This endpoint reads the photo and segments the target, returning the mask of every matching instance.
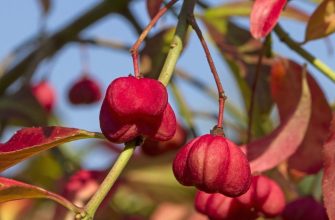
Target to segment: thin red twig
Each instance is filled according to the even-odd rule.
[[[206,55],[207,60],[214,78],[217,87],[219,98],[219,112],[217,124],[217,128],[222,128],[223,126],[224,105],[226,98],[226,96],[222,85],[218,74],[213,60],[206,42],[198,25],[193,15],[189,17],[189,22],[192,27],[195,31],[201,43]]]
[[[141,44],[144,40],[150,31],[157,22],[167,11],[170,8],[179,0],[171,0],[171,1],[158,11],[157,13],[147,26],[143,31],[137,40],[131,48],[130,51],[132,56],[134,68],[134,71],[135,77],[139,78],[142,76],[140,76],[138,60],[138,50]]]

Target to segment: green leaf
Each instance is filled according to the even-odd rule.
[[[41,152],[49,149],[58,145],[72,141],[81,139],[94,138],[99,138],[103,137],[100,133],[96,133],[78,129],[73,128],[57,127],[45,127],[25,128],[20,130],[13,135],[10,140],[5,143],[0,143],[0,172],[28,158]]]

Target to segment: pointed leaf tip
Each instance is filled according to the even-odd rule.
[[[287,2],[287,0],[255,0],[254,5],[253,5],[250,17],[250,31],[253,37],[257,39],[263,38],[269,34],[277,23],[281,13],[283,9]]]

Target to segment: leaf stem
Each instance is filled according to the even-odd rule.
[[[282,27],[278,23],[274,29],[274,30],[277,35],[282,42],[283,42],[289,47],[309,62],[316,68],[332,81],[335,82],[335,72],[323,62],[315,57],[307,51],[304,49],[295,41],[289,36],[287,32],[286,33]]]
[[[108,174],[100,186],[97,191],[89,201],[85,207],[86,215],[83,212],[84,216],[80,216],[80,219],[85,220],[89,220],[93,219],[94,216],[96,211],[107,194],[108,193],[127,164],[132,155],[133,155],[136,145],[135,141],[125,143],[125,147],[115,162],[113,166]]]
[[[253,122],[254,108],[256,93],[257,88],[262,65],[264,53],[266,49],[267,41],[268,37],[263,43],[261,50],[259,51],[259,55],[254,77],[252,85],[251,93],[250,104],[248,111],[248,121],[247,134],[247,138],[246,143],[248,143],[251,141],[252,137],[252,126]]]
[[[150,31],[157,22],[168,10],[170,8],[179,0],[171,0],[171,1],[158,11],[158,12],[154,17],[143,31],[139,37],[130,50],[132,56],[134,68],[134,71],[135,77],[140,77],[139,67],[138,60],[138,50],[141,44],[144,40]]]
[[[193,15],[191,15],[188,20],[192,27],[195,31],[198,37],[206,55],[207,60],[211,71],[212,73],[217,87],[219,99],[219,111],[217,124],[217,128],[222,128],[223,124],[224,105],[226,98],[226,96],[217,71],[213,60],[206,42],[200,29]]]

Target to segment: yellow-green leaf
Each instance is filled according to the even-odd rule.
[[[313,13],[310,18],[307,25],[305,36],[305,42],[312,40],[318,39],[329,35],[333,33],[335,30],[335,0],[325,0],[321,2],[321,3]]]

